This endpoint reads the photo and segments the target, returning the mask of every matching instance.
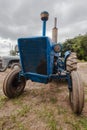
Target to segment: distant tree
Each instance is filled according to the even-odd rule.
[[[77,54],[78,59],[87,61],[87,34],[83,35],[80,35],[72,39],[69,39],[63,43],[63,53],[68,50],[70,50],[76,52]]]
[[[86,60],[87,62],[87,36],[84,36],[81,41],[81,51],[82,59]]]

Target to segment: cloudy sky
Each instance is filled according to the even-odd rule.
[[[80,34],[85,34],[87,31],[87,0],[0,0],[0,48],[2,43],[9,43],[9,47],[11,43],[12,44],[17,43],[17,39],[20,37],[21,37],[40,36],[42,31],[42,23],[40,19],[40,13],[43,11],[48,11],[49,13],[49,21],[47,21],[47,35],[51,37],[51,31],[54,25],[54,17],[57,17],[57,26],[59,30],[58,38],[60,42],[65,40],[69,38],[71,38]]]

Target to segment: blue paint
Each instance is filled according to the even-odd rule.
[[[71,77],[69,72],[67,72],[67,75],[65,76],[67,76],[68,88],[71,92],[72,90],[72,82]]]
[[[68,87],[71,91],[72,85],[70,75],[71,74],[66,71],[66,60],[68,56],[69,56],[71,52],[69,51],[68,50],[65,54],[64,61],[59,55],[59,54],[62,49],[61,43],[53,45],[53,43],[50,38],[46,37],[46,22],[48,19],[48,17],[42,17],[43,25],[42,36],[38,37],[20,38],[18,40],[18,45],[20,58],[21,68],[21,73],[18,74],[21,75],[25,77],[27,81],[29,79],[33,81],[33,82],[48,83],[50,79],[66,79],[68,83]],[[60,47],[60,51],[58,52],[55,52],[54,50],[55,45],[56,46],[59,45]],[[54,73],[54,70],[56,70],[56,73]],[[44,13],[43,11],[42,13]],[[47,13],[46,11],[45,13]]]
[[[44,20],[43,23],[43,29],[42,36],[46,36],[46,20]]]
[[[66,60],[71,53],[71,51],[67,51],[65,52],[64,63],[64,69],[66,69]]]
[[[59,53],[55,53],[53,47],[51,40],[47,37],[43,36],[45,37],[38,37],[22,38],[18,39],[18,44],[20,55],[20,60],[21,64],[22,72],[21,74],[25,76],[27,80],[29,79],[35,82],[46,83],[48,83],[49,79],[61,79],[63,78],[68,79],[66,74],[62,76],[62,72],[64,71],[64,65],[65,63],[60,59],[59,58]],[[39,65],[39,64],[43,58],[46,62],[46,73],[44,74],[38,73],[37,69]],[[53,74],[54,58],[54,56],[58,57],[57,63],[58,65],[58,73],[59,73],[61,74],[55,75]],[[67,57],[70,53],[71,52],[66,52],[65,55],[65,60]],[[43,70],[43,66],[41,66],[42,71]]]
[[[50,49],[52,49],[51,40],[47,37],[35,37],[31,38],[22,38],[18,39],[18,44],[20,55],[20,59],[22,67],[23,74],[24,73],[30,72],[33,73],[37,73],[37,67],[43,59],[46,60],[46,69],[47,67],[46,75],[50,75],[52,72],[53,64],[51,64],[51,60],[53,60],[50,56],[52,50]]]
[[[45,83],[45,84],[48,83],[49,79],[48,75],[43,75],[35,73],[33,73],[27,72],[29,73],[25,73],[24,76],[27,78],[25,79],[29,79],[34,82]]]

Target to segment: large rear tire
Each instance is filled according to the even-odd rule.
[[[73,71],[71,72],[72,86],[72,92],[71,90],[69,94],[71,106],[73,111],[75,112],[73,113],[80,114],[81,114],[82,111],[84,106],[84,90],[83,86],[82,81],[78,72],[77,71]]]
[[[23,76],[19,76],[20,69],[14,69],[11,71],[10,72],[6,77],[4,80],[3,87],[3,91],[6,97],[7,96],[9,98],[14,98],[22,94],[23,91],[25,87],[26,83],[26,81],[24,77]]]
[[[67,57],[66,64],[66,70],[70,72],[74,70],[77,70],[77,58],[76,53],[72,52],[68,58]]]

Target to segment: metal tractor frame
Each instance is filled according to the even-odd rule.
[[[43,27],[42,36],[38,37],[20,38],[18,40],[18,45],[20,57],[20,61],[21,67],[20,69],[14,69],[5,77],[3,85],[3,91],[5,95],[9,98],[14,98],[22,94],[23,91],[26,85],[26,81],[29,80],[33,81],[34,82],[38,82],[47,84],[48,83],[52,80],[55,79],[63,79],[67,80],[68,84],[69,94],[69,98],[71,106],[74,112],[75,113],[80,114],[82,111],[84,104],[84,91],[82,82],[79,74],[77,70],[77,58],[75,53],[70,51],[65,52],[65,56],[62,61],[62,59],[59,54],[60,54],[62,48],[60,43],[54,43],[51,39],[46,36],[46,21],[47,21],[49,16],[48,12],[45,11],[41,13],[41,19],[43,22]]]

